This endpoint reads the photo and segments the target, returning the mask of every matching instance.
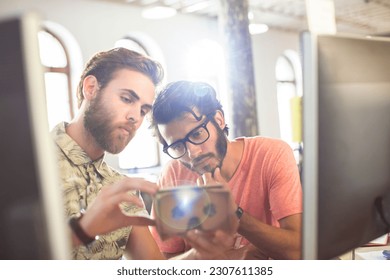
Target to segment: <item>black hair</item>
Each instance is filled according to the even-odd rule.
[[[165,147],[166,143],[159,132],[158,127],[159,124],[166,124],[182,116],[186,113],[192,113],[194,116],[193,109],[197,108],[201,115],[205,115],[209,117],[214,116],[217,111],[221,111],[224,114],[221,103],[219,101],[216,96],[216,92],[213,87],[206,83],[202,82],[183,81],[178,81],[167,84],[158,94],[152,108],[151,123],[151,129],[153,129],[154,134]],[[225,135],[229,134],[227,125],[224,129]],[[210,118],[211,122],[215,122],[213,118]]]

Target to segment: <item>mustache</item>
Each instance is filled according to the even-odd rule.
[[[214,154],[212,153],[208,153],[206,154],[200,155],[200,156],[192,160],[191,164],[192,166],[196,166],[198,164],[203,160],[206,158],[214,157]]]

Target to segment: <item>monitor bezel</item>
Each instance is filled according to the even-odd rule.
[[[357,44],[361,39],[365,43],[369,41],[381,41],[388,42],[390,48],[390,38],[361,36],[349,34],[318,34],[307,32],[302,32],[301,37],[303,76],[303,147],[303,168],[302,175],[303,197],[303,217],[302,240],[302,259],[322,259],[325,257],[319,253],[320,234],[319,230],[320,216],[319,205],[321,204],[319,200],[319,171],[319,148],[320,141],[319,137],[320,113],[319,105],[320,83],[324,77],[320,77],[319,63],[318,42],[320,37],[331,37],[336,40],[341,39],[356,39]],[[371,235],[373,239],[380,236],[379,229],[374,229],[361,234],[366,239],[367,234]],[[371,240],[360,240],[355,244],[355,248],[363,245]],[[390,188],[389,193],[384,194],[387,201],[390,194]],[[341,255],[334,255],[329,258],[336,258]],[[386,223],[385,219],[389,219],[383,217],[381,222]],[[351,247],[350,250],[355,249]]]

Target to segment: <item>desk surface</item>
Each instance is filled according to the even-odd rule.
[[[382,255],[383,250],[390,250],[390,245],[385,245],[387,246],[377,246],[365,247],[357,248],[355,251],[355,255],[354,259],[357,260],[386,260],[386,258]]]
[[[388,245],[372,246],[367,246],[356,248],[356,249],[345,254],[339,257],[342,260],[386,260],[384,256],[383,258],[382,251],[385,250],[390,250],[390,237],[387,244]]]

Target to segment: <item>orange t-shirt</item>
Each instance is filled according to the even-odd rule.
[[[254,137],[238,138],[237,141],[244,141],[244,146],[243,155],[239,165],[235,173],[228,183],[235,201],[244,211],[260,221],[279,228],[279,220],[285,217],[302,212],[302,191],[298,168],[290,146],[281,140],[262,137]],[[183,165],[177,160],[172,160],[165,167],[159,181],[160,188],[192,184],[196,184],[196,179],[200,176]],[[186,244],[182,238],[176,237],[171,238],[162,242],[155,228],[151,228],[152,233],[161,251],[167,253],[177,253],[187,251],[190,247]],[[240,242],[243,245],[250,243],[243,237]]]

